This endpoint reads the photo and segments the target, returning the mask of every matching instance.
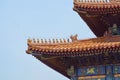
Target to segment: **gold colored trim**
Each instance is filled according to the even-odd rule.
[[[105,78],[107,76],[105,75],[100,75],[98,76],[90,76],[78,77],[78,80],[85,79],[98,78]]]
[[[120,74],[115,74],[114,77],[120,77]]]

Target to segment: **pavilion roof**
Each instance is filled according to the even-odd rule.
[[[108,28],[113,26],[113,24],[118,24],[116,25],[120,26],[120,19],[119,21],[120,15],[120,0],[74,0],[74,8],[73,8],[80,16],[87,24],[89,27],[97,37],[99,37],[103,36],[104,33]]]
[[[75,1],[74,4],[74,10],[77,10],[78,12],[92,14],[92,15],[105,14],[115,14],[120,13],[120,1],[113,1],[115,0],[111,1],[108,2],[103,0],[102,1],[94,0],[95,1],[89,0],[83,0],[83,2],[78,0],[79,1]]]
[[[95,34],[98,38],[94,38],[82,40],[78,40],[76,36],[71,36],[71,42],[68,38],[67,40],[63,39],[57,40],[59,39],[48,40],[44,39],[46,40],[40,39],[42,40],[36,39],[28,39],[28,49],[26,52],[29,54],[31,54],[44,63],[50,67],[61,73],[67,77],[70,78],[70,75],[67,74],[67,68],[68,70],[69,66],[74,65],[75,67],[96,65],[116,63],[120,63],[119,59],[120,55],[120,36],[103,36],[104,34],[108,29],[110,27],[114,24],[118,24],[116,25],[120,26],[120,1],[118,0],[95,0],[74,0],[74,7],[73,9],[78,12],[78,13],[87,24],[89,27]]]
[[[82,40],[78,40],[71,42],[65,42],[61,43],[63,42],[58,43],[60,42],[50,43],[40,43],[36,41],[28,42],[28,47],[29,45],[27,52],[30,53],[34,53],[34,52],[39,54],[43,54],[51,56],[84,56],[97,55],[102,54],[108,52],[120,51],[119,49],[120,47],[120,36],[107,36],[107,37],[91,38],[92,39]]]

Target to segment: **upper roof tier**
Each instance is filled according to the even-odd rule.
[[[82,11],[78,11],[84,13],[89,12],[89,14],[92,14],[94,15],[97,14],[95,15],[100,14],[108,14],[108,13],[112,14],[113,12],[113,14],[118,13],[120,13],[120,0],[74,0],[74,8],[76,11],[76,8],[80,8],[78,9]]]
[[[113,24],[118,24],[116,25],[120,26],[120,0],[74,0],[74,9],[77,13],[78,11],[78,13],[87,24],[92,31],[93,31],[95,35],[99,37],[103,36],[104,33],[108,28],[109,27],[113,26]]]

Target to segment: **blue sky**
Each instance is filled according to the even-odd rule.
[[[85,23],[79,16],[76,12],[73,11],[73,1],[71,0],[0,0],[0,49],[0,64],[1,62],[0,69],[0,80],[69,80],[57,72],[51,69],[42,63],[32,56],[25,53],[25,51],[27,48],[27,42],[26,42],[28,38],[41,38],[45,39],[54,38],[69,38],[70,35],[78,34],[79,35],[79,39],[83,39],[95,37],[93,33],[90,30]]]

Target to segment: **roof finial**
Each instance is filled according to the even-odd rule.
[[[36,41],[34,37],[33,39],[33,43],[36,43]]]
[[[28,44],[33,42],[32,41],[31,39],[27,39],[27,42]]]
[[[51,43],[51,39],[49,39],[49,43]]]
[[[77,34],[73,36],[72,34],[70,37],[72,41],[73,42],[78,40],[78,35]]]
[[[56,43],[59,43],[58,39],[56,39]]]
[[[41,43],[43,43],[43,39],[41,39]]]
[[[69,38],[68,40],[67,38],[67,42],[70,42]]]
[[[61,44],[63,42],[61,38],[60,41]]]
[[[64,43],[67,43],[66,39],[63,39]]]
[[[53,43],[55,43],[55,39],[53,39]]]
[[[40,43],[39,39],[37,39],[37,43]]]
[[[45,43],[47,43],[47,40],[45,38]]]

